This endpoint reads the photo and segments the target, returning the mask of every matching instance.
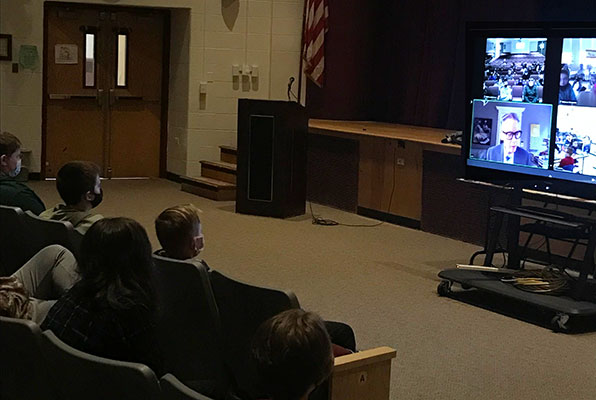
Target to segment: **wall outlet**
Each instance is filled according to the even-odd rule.
[[[396,160],[396,164],[399,166],[405,166],[405,159],[403,158],[397,158]]]

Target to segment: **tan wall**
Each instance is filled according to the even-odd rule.
[[[302,0],[180,0],[78,1],[87,3],[104,3],[108,5],[138,5],[158,7],[163,6],[172,9],[168,150],[168,171],[179,174],[198,175],[200,171],[199,161],[203,159],[218,160],[218,146],[224,144],[235,145],[237,98],[285,99],[288,77],[297,75],[299,67],[299,54],[302,13]],[[12,74],[10,62],[0,62],[0,129],[10,131],[20,137],[26,147],[32,150],[32,171],[41,171],[41,127],[42,75],[41,64],[36,70]],[[43,0],[0,0],[0,32],[13,35],[13,61],[17,59],[20,44],[36,44],[41,58],[43,49]],[[259,65],[259,78],[232,78],[232,64]],[[199,95],[200,82],[206,82],[207,94]]]

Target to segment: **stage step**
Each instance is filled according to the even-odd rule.
[[[200,161],[201,165],[201,173],[202,177],[205,177],[226,182],[234,184],[236,183],[236,164],[226,162]]]
[[[235,200],[236,192],[236,188],[235,184],[219,180],[206,177],[194,177],[180,176],[181,184],[181,190],[190,193],[194,194],[214,200],[219,201]]]
[[[237,148],[233,146],[221,145],[220,147],[219,145],[220,151],[220,159],[221,161],[233,164],[237,164]]]

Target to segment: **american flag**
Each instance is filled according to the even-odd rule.
[[[327,30],[327,23],[328,13],[327,0],[305,0],[305,16],[303,38],[303,48],[302,55],[304,62],[304,74],[320,87],[322,87],[324,79],[324,68],[325,64],[324,53],[324,37]]]

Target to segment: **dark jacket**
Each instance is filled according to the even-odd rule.
[[[52,307],[41,325],[42,330],[49,329],[61,340],[72,347],[90,354],[106,358],[123,361],[142,363],[148,366],[160,377],[163,372],[163,360],[158,344],[152,312],[140,306],[135,306],[127,310],[115,310],[102,301],[96,299],[88,293],[79,282],[59,299]]]
[[[538,100],[538,95],[537,86],[535,85],[532,87],[528,86],[530,85],[525,85],[523,91],[522,97],[522,101],[527,102],[533,103],[537,103],[539,99]]]
[[[532,157],[530,153],[518,146],[514,154],[514,159],[513,163],[523,165],[535,165],[532,161]],[[503,162],[504,152],[504,146],[505,145],[501,144],[496,146],[490,147],[487,151],[487,160]]]
[[[0,205],[19,207],[24,211],[31,210],[34,214],[38,215],[46,209],[45,205],[39,197],[28,186],[21,182],[17,182],[14,178],[4,175],[0,175]]]
[[[567,86],[561,87],[559,89],[559,102],[564,101],[573,102],[577,102],[577,99],[573,90],[572,86],[569,84],[565,85]]]

